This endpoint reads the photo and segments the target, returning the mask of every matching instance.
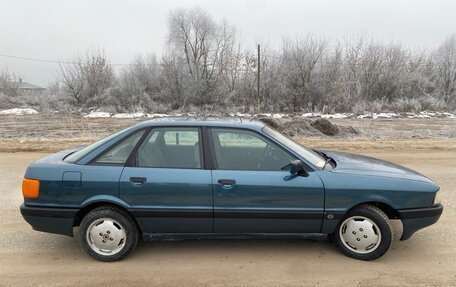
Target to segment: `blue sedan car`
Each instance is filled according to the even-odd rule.
[[[175,119],[167,118],[147,121],[121,131],[86,147],[59,152],[39,160],[28,167],[23,182],[24,203],[20,209],[24,218],[35,230],[73,236],[73,228],[79,226],[79,237],[85,251],[94,258],[104,261],[114,261],[124,257],[133,250],[139,240],[200,238],[311,237],[332,238],[344,254],[357,259],[370,260],[378,258],[386,253],[392,242],[393,234],[390,219],[400,219],[403,225],[402,240],[408,239],[416,231],[437,222],[443,210],[437,198],[439,186],[423,175],[395,164],[368,157],[340,152],[313,150],[304,147],[261,122],[238,119]]]

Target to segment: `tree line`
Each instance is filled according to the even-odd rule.
[[[449,37],[435,50],[414,50],[397,43],[384,43],[362,36],[333,41],[312,35],[305,35],[284,39],[280,48],[274,49],[262,44],[260,62],[258,63],[256,51],[246,50],[240,42],[237,29],[226,21],[217,22],[205,11],[199,8],[171,10],[168,17],[167,50],[160,58],[153,54],[136,56],[130,64],[116,72],[102,50],[91,50],[59,65],[59,84],[50,87],[49,91],[54,97],[56,105],[67,105],[72,109],[86,110],[103,107],[118,112],[139,111],[151,112],[190,111],[217,112],[231,111],[252,112],[346,112],[385,111],[456,110],[456,34]],[[12,98],[17,97],[13,84],[14,76],[4,72],[0,75],[0,92]],[[260,67],[260,92],[257,100],[257,79],[258,67]]]

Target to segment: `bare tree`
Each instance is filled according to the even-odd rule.
[[[439,90],[440,88],[442,99],[443,97],[444,102],[452,107],[456,107],[456,34],[453,35],[445,40],[443,44],[439,47],[434,56],[437,67],[436,72],[436,79]]]
[[[216,25],[210,16],[203,10],[199,8],[191,9],[177,9],[171,12],[168,19],[169,37],[169,41],[170,47],[176,51],[176,55],[180,55],[184,60],[188,73],[189,87],[190,97],[196,100],[200,99],[202,104],[207,102],[207,96],[208,88],[207,84],[213,72],[214,66],[214,59],[211,59],[213,46],[215,39],[215,30]]]
[[[327,40],[323,38],[319,39],[310,35],[303,38],[298,38],[293,41],[288,40],[284,41],[283,52],[284,64],[287,69],[289,74],[288,79],[292,92],[292,98],[290,103],[295,111],[301,108],[306,107],[313,110],[318,100],[318,95],[313,94],[311,88],[314,72],[317,64],[323,55],[327,46]]]
[[[347,108],[348,104],[351,100],[349,94],[345,93],[344,86],[344,67],[343,48],[341,43],[338,42],[330,48],[324,58],[324,61],[322,65],[322,70],[319,78],[320,80],[319,85],[323,92],[322,103],[320,103],[322,112],[328,112],[327,109],[330,109],[332,113],[337,109],[339,110]]]
[[[188,9],[177,9],[170,12],[168,19],[169,34],[168,39],[170,60],[166,60],[168,69],[171,62],[182,67],[174,70],[180,72],[183,79],[182,84],[184,88],[184,107],[190,99],[193,104],[201,105],[226,102],[226,98],[218,96],[222,94],[232,94],[236,86],[240,67],[241,51],[237,41],[235,28],[224,21],[220,24],[216,23],[209,14],[199,7]]]
[[[408,60],[411,58],[408,51],[406,51],[400,44],[396,44],[388,47],[384,50],[384,65],[380,77],[378,84],[378,90],[375,92],[390,101],[404,96],[406,92],[406,85],[410,83],[408,83],[405,75],[409,72],[407,70],[408,64]]]
[[[117,111],[130,111],[136,108],[141,108],[146,111],[153,109],[153,104],[163,100],[161,90],[162,90],[161,79],[161,68],[156,56],[152,54],[144,57],[138,54],[133,60],[130,65],[123,69],[117,78],[111,93],[110,101]]]
[[[346,76],[345,83],[347,92],[347,96],[353,100],[353,101],[357,101],[362,98],[361,75],[361,64],[365,42],[364,37],[360,37],[356,39],[345,39],[345,72]]]
[[[18,89],[20,80],[18,76],[14,73],[10,73],[7,69],[4,69],[0,74],[0,94],[4,94],[7,98],[8,99],[12,100],[14,98],[18,95]]]
[[[61,63],[60,68],[61,82],[63,83],[65,92],[73,99],[74,104],[81,106],[97,105],[101,102],[101,98],[106,91],[110,88],[114,78],[114,73],[112,68],[102,51],[98,50],[92,50],[87,52],[84,56],[76,56],[72,62]]]
[[[228,104],[236,95],[237,84],[242,66],[241,61],[243,56],[241,50],[241,46],[236,37],[236,32],[235,28],[224,21],[219,29],[218,37],[219,56],[217,57],[219,70],[219,75],[223,82],[223,88],[220,99],[218,99],[218,103]]]

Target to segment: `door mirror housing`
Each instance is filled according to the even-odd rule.
[[[305,171],[305,166],[303,162],[300,160],[295,160],[291,162],[291,164],[290,173],[293,174],[301,176],[308,176],[308,174],[306,170]]]

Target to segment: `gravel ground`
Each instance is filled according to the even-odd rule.
[[[456,140],[407,140],[345,141],[314,139],[301,139],[309,145],[357,152],[389,160],[417,170],[429,176],[441,185],[445,211],[438,223],[415,234],[410,240],[401,242],[396,239],[391,249],[384,257],[372,262],[362,262],[345,257],[331,243],[307,240],[213,240],[143,243],[125,260],[113,263],[100,263],[85,255],[75,238],[36,232],[22,219],[18,208],[22,201],[20,187],[23,174],[29,163],[45,155],[45,153],[0,153],[0,210],[2,214],[0,218],[0,286],[150,286],[154,285],[171,286],[320,286],[372,286],[385,285],[404,286],[456,286],[456,193]],[[395,222],[396,233],[400,234],[400,224]]]

